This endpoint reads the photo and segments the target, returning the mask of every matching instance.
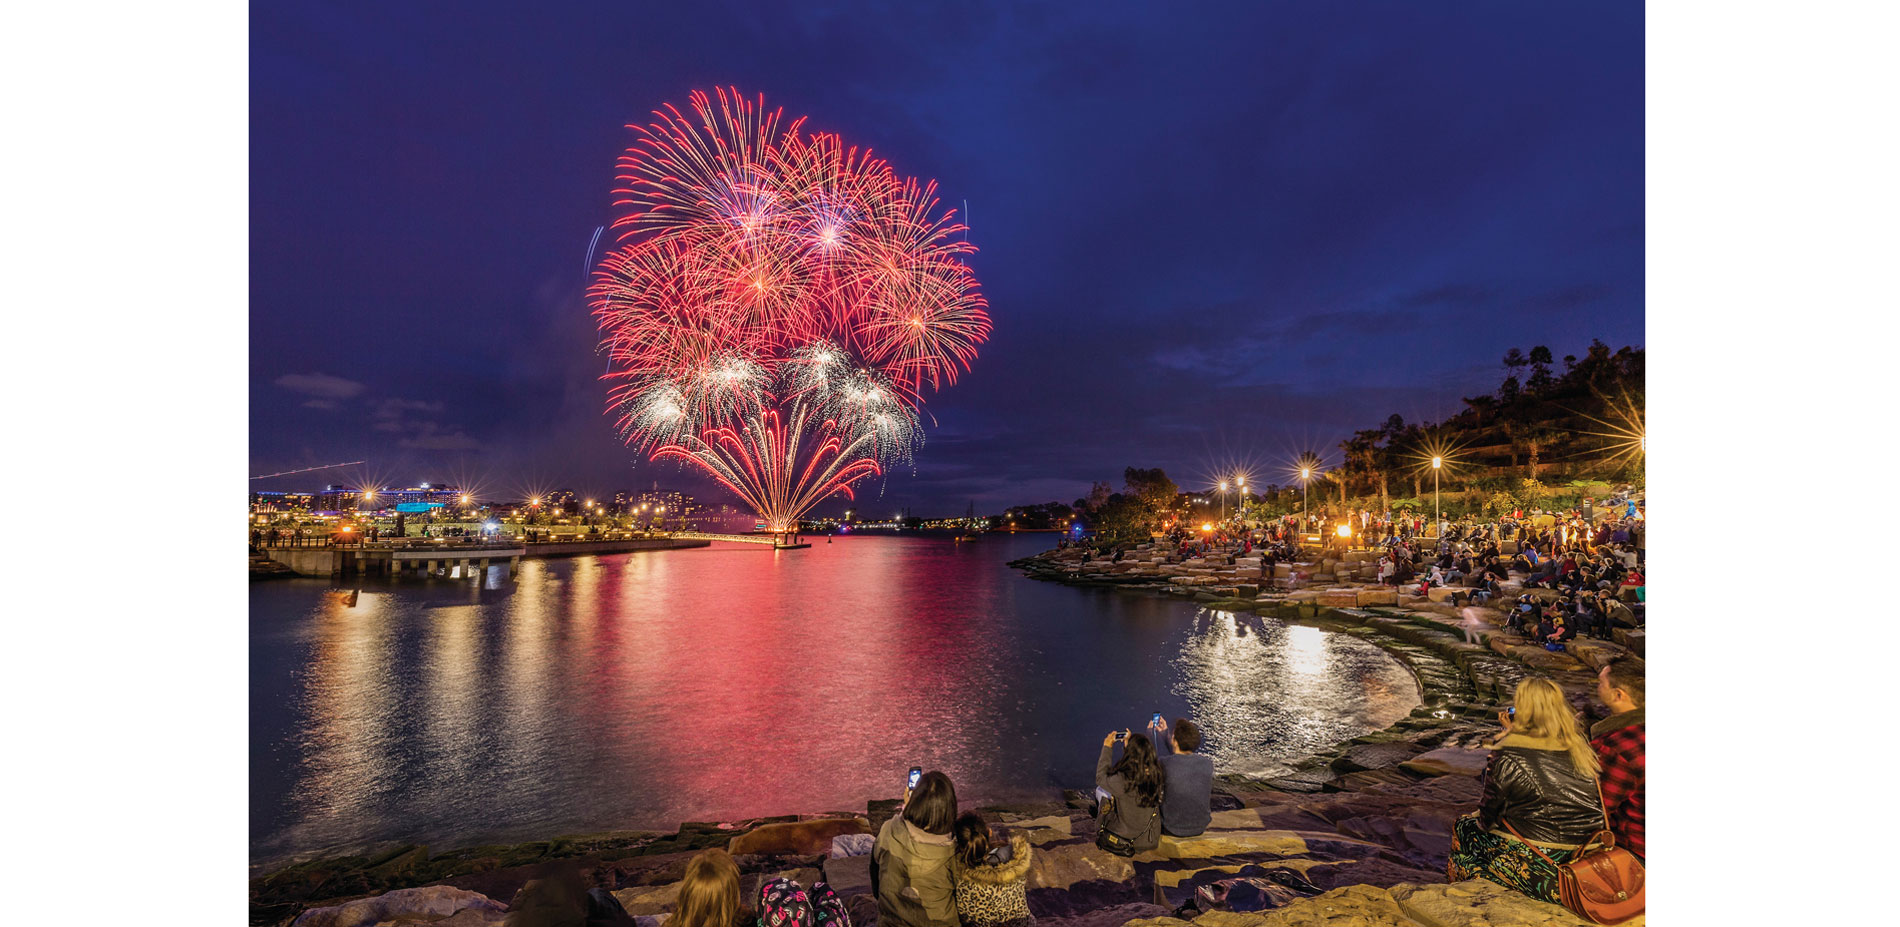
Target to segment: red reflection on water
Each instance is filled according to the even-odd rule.
[[[407,580],[364,593],[354,609],[325,596],[314,607],[304,586],[254,591],[253,674],[285,661],[299,681],[288,726],[267,749],[289,755],[280,786],[254,751],[253,786],[273,809],[253,812],[254,858],[399,838],[446,847],[586,830],[670,828],[685,820],[729,820],[763,814],[863,809],[866,800],[897,797],[910,765],[947,771],[965,799],[996,799],[1084,784],[1102,731],[1159,710],[1201,717],[1214,738],[1255,753],[1283,740],[1381,728],[1416,705],[1405,670],[1362,643],[1302,630],[1238,639],[1232,621],[1205,628],[1187,603],[1094,594],[1025,580],[1004,563],[1048,544],[1034,537],[966,545],[910,538],[855,537],[788,553],[748,545],[523,564],[518,581],[489,587]],[[281,617],[254,614],[283,604]]]

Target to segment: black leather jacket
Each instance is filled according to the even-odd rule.
[[[1556,748],[1555,742],[1512,735],[1506,737],[1488,762],[1483,778],[1483,793],[1479,810],[1479,822],[1485,829],[1508,834],[1502,822],[1507,821],[1523,838],[1553,844],[1581,844],[1604,826],[1595,778],[1577,775],[1567,752]]]

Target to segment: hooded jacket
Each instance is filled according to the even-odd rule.
[[[1577,774],[1568,753],[1556,739],[1531,737],[1514,733],[1506,736],[1488,761],[1483,777],[1483,790],[1479,811],[1479,824],[1495,833],[1509,834],[1504,825],[1507,821],[1520,837],[1540,843],[1568,846],[1580,845],[1605,826],[1595,778]]]
[[[1026,903],[1026,881],[1031,865],[1032,849],[1024,836],[1019,833],[1010,835],[1007,859],[969,868],[953,861],[955,905],[962,927],[1000,927],[1005,924],[1019,927],[1034,922]]]
[[[874,878],[880,927],[960,927],[953,896],[952,857],[954,853],[954,840],[948,835],[934,835],[916,827],[899,814],[885,822],[873,847]]]

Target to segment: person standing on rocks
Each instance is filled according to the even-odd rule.
[[[1164,721],[1156,719],[1149,722],[1156,741],[1171,748],[1158,758],[1167,787],[1161,808],[1162,833],[1176,837],[1193,837],[1202,834],[1211,823],[1211,788],[1214,766],[1212,759],[1195,753],[1203,741],[1198,727],[1189,720],[1177,718],[1171,734]]]
[[[881,829],[872,851],[872,883],[876,894],[880,927],[961,927],[954,901],[952,862],[956,844],[951,834],[957,814],[957,800],[952,782],[943,772],[933,770],[922,775],[901,812],[887,821]]]
[[[1644,673],[1627,659],[1612,660],[1599,670],[1598,697],[1612,711],[1611,715],[1590,727],[1591,743],[1602,765],[1602,799],[1618,846],[1628,850],[1641,861],[1646,861],[1645,816],[1646,732],[1644,701]]]

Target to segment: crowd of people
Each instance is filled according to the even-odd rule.
[[[1596,694],[1613,712],[1585,733],[1557,684],[1544,678],[1527,678],[1517,686],[1512,707],[1498,717],[1503,730],[1483,774],[1479,808],[1455,822],[1446,874],[1452,882],[1481,877],[1546,902],[1558,902],[1559,866],[1605,843],[1627,850],[1640,864],[1646,861],[1644,792],[1646,739],[1643,674],[1625,661],[1608,664],[1600,670]]]
[[[1642,671],[1628,662],[1613,662],[1600,670],[1596,693],[1612,713],[1585,732],[1557,684],[1536,676],[1519,683],[1482,776],[1479,807],[1454,823],[1446,874],[1453,882],[1481,877],[1547,902],[1557,902],[1558,867],[1606,841],[1644,859],[1645,715]],[[941,770],[922,773],[870,845],[870,873],[879,927],[1034,927],[1026,892],[1035,849],[1026,838],[971,812],[960,812],[954,782]],[[1126,857],[1157,848],[1164,836],[1198,837],[1212,824],[1213,762],[1199,753],[1203,737],[1194,722],[1178,718],[1171,727],[1156,714],[1144,731],[1118,730],[1105,735],[1095,768],[1097,847]],[[826,882],[805,886],[785,877],[765,881],[750,900],[742,896],[740,868],[726,849],[709,849],[689,860],[668,927],[851,927],[847,907]],[[548,883],[530,899],[520,923],[628,927],[636,923],[605,889]],[[1319,890],[1295,874],[1278,874],[1283,885],[1291,878],[1308,895]],[[1214,895],[1235,896],[1223,881]]]

